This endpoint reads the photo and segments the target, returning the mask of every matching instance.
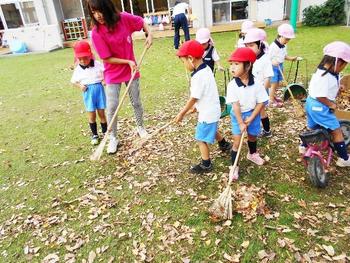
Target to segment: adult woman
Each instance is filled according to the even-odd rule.
[[[105,69],[104,73],[105,81],[107,85],[106,91],[107,99],[107,118],[109,123],[119,103],[119,95],[122,82],[127,84],[130,80],[131,76],[133,70],[137,70],[133,48],[132,33],[136,31],[144,30],[146,34],[146,38],[145,45],[149,48],[152,43],[152,36],[148,27],[141,17],[132,15],[124,12],[119,12],[111,0],[88,0],[88,7],[90,14],[94,26],[92,30],[92,41],[99,56],[103,61]],[[137,130],[141,138],[148,135],[143,125],[143,108],[140,98],[139,73],[137,73],[131,85],[129,92],[130,99],[133,106],[137,124]],[[107,149],[107,153],[116,153],[118,143],[117,136],[117,123],[114,124]]]
[[[180,28],[182,28],[185,36],[186,41],[190,40],[190,38],[188,24],[187,18],[185,14],[187,10],[190,15],[191,13],[191,9],[187,3],[182,2],[179,0],[177,0],[173,9],[173,14],[172,14],[174,21],[174,27],[175,31],[174,40],[174,48],[177,49],[179,48],[180,36],[179,32]]]

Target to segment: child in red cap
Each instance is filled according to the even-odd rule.
[[[195,138],[198,142],[199,147],[202,159],[200,163],[190,167],[190,172],[200,174],[212,171],[212,163],[210,159],[208,144],[213,144],[216,138],[221,144],[228,144],[222,136],[218,132],[218,123],[221,113],[218,91],[213,73],[210,68],[203,62],[202,58],[204,51],[203,45],[193,39],[184,43],[180,48],[177,54],[181,59],[187,69],[192,72],[191,77],[190,99],[187,102],[185,106],[178,114],[175,119],[177,123],[182,121],[184,115],[194,107],[195,107],[198,112],[198,125],[197,123]]]
[[[264,165],[264,160],[259,155],[257,151],[257,136],[261,133],[260,120],[260,114],[265,102],[267,102],[269,98],[265,89],[259,82],[255,81],[252,72],[253,64],[256,59],[256,55],[253,50],[247,47],[236,49],[231,55],[229,59],[230,65],[230,72],[234,75],[232,81],[228,84],[226,102],[232,104],[231,119],[234,141],[231,153],[231,160],[233,165],[236,158],[240,140],[243,132],[246,131],[248,135],[248,143],[249,151],[247,155],[247,159],[259,165]],[[230,170],[230,176],[233,176],[233,179],[238,179],[238,167],[234,171]]]
[[[103,84],[102,86],[104,68],[100,62],[94,60],[89,43],[85,41],[78,41],[74,47],[74,54],[79,63],[75,69],[72,77],[71,82],[83,92],[83,99],[88,116],[89,125],[92,133],[91,145],[97,145],[99,142],[99,138],[97,130],[96,117],[96,111],[100,119],[102,131],[103,135],[107,130],[107,123],[105,115],[106,99]]]

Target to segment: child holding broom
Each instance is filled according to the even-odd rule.
[[[191,40],[184,43],[180,48],[177,54],[181,59],[187,70],[192,72],[191,77],[190,98],[183,109],[178,114],[175,119],[177,123],[181,122],[186,113],[191,110],[194,106],[198,112],[198,124],[197,124],[195,137],[198,142],[202,160],[199,164],[190,167],[190,172],[200,174],[212,171],[212,163],[210,157],[208,144],[213,144],[216,139],[221,139],[221,143],[227,143],[223,137],[217,132],[218,127],[218,123],[221,113],[218,91],[213,74],[210,68],[203,62],[202,57],[204,53],[204,48],[200,43],[194,40]]]
[[[324,51],[323,49],[324,56],[318,67],[317,71],[312,76],[309,87],[309,95],[307,99],[305,107],[307,115],[307,126],[312,129],[315,129],[321,126],[330,131],[334,147],[339,157],[336,163],[337,166],[344,167],[350,167],[350,156],[346,148],[342,131],[338,120],[334,113],[336,106],[335,101],[340,87],[339,82],[339,74],[346,66],[350,61],[350,46],[344,42],[336,41],[325,46]],[[306,147],[308,145],[302,145],[298,148],[300,153],[305,153]]]
[[[266,32],[263,30],[258,28],[255,28],[248,30],[244,40],[245,45],[250,48],[254,51],[257,57],[255,63],[254,61],[252,72],[257,82],[268,90],[270,86],[270,78],[274,75],[271,61],[269,56],[266,52],[266,47],[264,42],[266,39]],[[271,137],[272,133],[270,127],[270,121],[264,106],[261,112],[261,122],[263,127],[262,131],[260,135],[262,137]]]
[[[89,43],[85,41],[78,41],[74,47],[74,54],[79,63],[75,69],[71,81],[73,85],[80,89],[83,93],[84,102],[88,116],[89,125],[92,133],[91,144],[96,146],[99,142],[99,138],[97,130],[96,117],[96,111],[100,119],[102,131],[103,135],[107,130],[107,123],[105,115],[106,99],[103,84],[102,86],[104,66],[98,61],[94,60]]]
[[[272,107],[282,107],[283,105],[282,101],[276,97],[276,91],[280,84],[283,80],[283,74],[282,76],[283,68],[283,64],[285,60],[294,61],[298,59],[301,60],[302,58],[295,56],[292,57],[287,55],[287,45],[290,40],[295,38],[294,28],[290,25],[285,23],[280,25],[277,30],[278,32],[278,36],[274,41],[269,47],[269,54],[272,62],[274,74],[270,81],[271,83],[271,88],[269,94],[270,99],[270,103]]]
[[[260,124],[260,113],[264,105],[264,103],[268,101],[268,96],[266,90],[260,83],[255,80],[252,72],[253,64],[256,60],[256,55],[252,49],[246,47],[236,49],[231,55],[229,59],[230,64],[230,71],[234,78],[228,85],[227,92],[227,103],[232,103],[231,121],[232,125],[232,130],[234,141],[231,153],[231,160],[233,165],[236,158],[240,140],[241,140],[242,133],[246,131],[248,135],[248,145],[249,151],[246,158],[259,166],[264,164],[264,159],[262,159],[257,151],[257,137],[260,133],[261,129]],[[230,176],[233,176],[236,180],[238,177],[238,166],[234,171],[230,170]]]

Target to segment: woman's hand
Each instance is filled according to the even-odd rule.
[[[127,63],[130,67],[132,72],[135,71],[139,70],[138,69],[138,68],[135,62],[131,60],[128,60],[128,63]]]
[[[145,46],[149,49],[151,46],[153,42],[153,38],[152,34],[148,34],[145,40]]]

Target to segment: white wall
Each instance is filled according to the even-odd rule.
[[[39,26],[14,29],[5,30],[3,37],[9,44],[12,40],[17,39],[25,43],[29,51],[49,51],[57,48],[61,48],[63,46],[62,41],[60,34],[60,28],[56,25],[49,25],[45,26]]]
[[[189,3],[192,8],[192,12],[197,18],[193,23],[193,27],[196,28],[204,27],[208,27],[212,26],[212,2],[208,0],[190,0]]]
[[[300,4],[299,9],[299,18],[298,16],[299,21],[302,21],[302,16],[303,10],[307,7],[311,5],[320,5],[326,2],[328,0],[302,0],[298,3]]]
[[[283,20],[284,6],[284,1],[282,0],[265,0],[263,1],[258,1],[257,4],[257,20],[260,21],[264,21],[264,19],[270,19],[273,21]]]

